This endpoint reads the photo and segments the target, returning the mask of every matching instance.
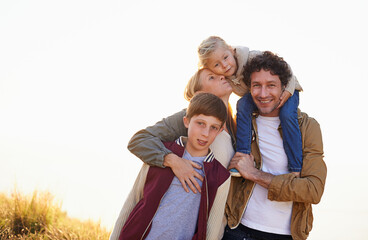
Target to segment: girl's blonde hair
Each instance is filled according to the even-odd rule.
[[[207,67],[208,60],[211,54],[219,47],[223,47],[223,48],[231,50],[232,48],[221,38],[217,36],[211,36],[206,39],[202,41],[198,48],[198,53],[199,61],[198,65],[199,69],[201,69]]]

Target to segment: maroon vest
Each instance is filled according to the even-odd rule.
[[[175,175],[170,168],[163,168],[151,166],[148,171],[143,193],[143,198],[139,201],[130,214],[121,231],[119,240],[131,240],[144,239],[148,234],[150,230],[152,220],[159,206],[161,200],[168,189]],[[207,224],[208,216],[214,201],[218,187],[222,185],[226,180],[230,176],[228,170],[223,167],[217,160],[212,157],[208,162],[204,162],[204,168],[206,184],[202,184],[200,205],[196,231],[192,239],[195,240],[202,240],[206,239]],[[171,150],[175,154],[182,157],[184,152],[184,147],[179,145],[175,142],[164,142],[165,147]]]

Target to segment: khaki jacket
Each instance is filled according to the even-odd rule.
[[[320,202],[324,189],[327,172],[327,168],[323,158],[323,148],[322,137],[320,127],[317,121],[306,114],[302,113],[298,109],[298,119],[302,137],[303,153],[303,164],[300,178],[295,177],[292,173],[275,176],[270,185],[268,191],[268,199],[272,201],[293,201],[293,206],[291,220],[291,233],[294,240],[305,239],[307,238],[312,228],[313,219],[312,210],[312,204],[316,204]],[[240,178],[232,177],[230,189],[226,206],[226,213],[228,222],[228,226],[232,229],[236,228],[239,224],[247,206],[248,200],[250,199],[255,183],[251,181]],[[256,167],[261,170],[262,160],[260,152],[255,118],[253,118],[253,124],[255,131],[255,141],[252,142],[251,150],[255,160]]]

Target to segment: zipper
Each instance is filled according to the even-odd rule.
[[[206,204],[207,202],[206,207],[206,223],[208,220],[209,213],[208,209],[209,203],[208,190],[208,186],[207,181],[206,172],[204,172],[204,175],[206,187]]]

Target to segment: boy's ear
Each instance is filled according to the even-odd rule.
[[[188,117],[184,116],[183,119],[184,124],[187,129],[189,126],[190,119]]]

